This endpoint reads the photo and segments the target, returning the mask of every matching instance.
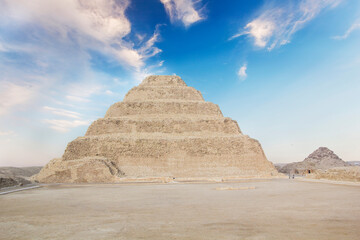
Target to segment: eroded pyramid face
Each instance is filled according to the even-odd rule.
[[[269,176],[277,173],[272,164],[268,162],[258,142],[242,134],[236,122],[223,116],[218,106],[210,102],[206,102],[199,91],[186,85],[184,81],[178,76],[149,76],[138,86],[129,91],[122,102],[117,102],[110,107],[103,118],[99,119],[91,124],[84,137],[80,137],[69,143],[62,158],[52,162],[52,167],[38,175],[44,177],[38,181],[57,181],[60,172],[68,171],[62,175],[61,181],[78,182],[96,182],[96,180],[115,182],[130,178],[154,178],[158,177],[183,178],[231,178],[251,176]],[[89,161],[97,166],[94,170],[89,165]],[[56,167],[62,170],[55,173]]]

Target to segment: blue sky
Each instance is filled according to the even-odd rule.
[[[205,99],[219,105],[224,115],[235,119],[244,133],[260,141],[269,160],[275,163],[300,161],[318,147],[326,145],[346,161],[360,160],[360,2],[356,0],[189,0],[78,0],[51,1],[47,0],[0,0],[0,166],[19,166],[44,165],[52,158],[61,156],[68,142],[83,135],[91,122],[103,116],[110,105],[121,100],[128,90],[140,83],[143,78],[151,74],[175,74],[181,76],[187,84],[201,91]]]

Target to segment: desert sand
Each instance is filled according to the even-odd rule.
[[[360,219],[360,187],[282,179],[271,180],[245,180],[234,183],[187,183],[155,184],[118,184],[46,185],[41,188],[14,193],[0,196],[0,239],[258,239],[343,239],[359,239],[360,233],[359,223]]]

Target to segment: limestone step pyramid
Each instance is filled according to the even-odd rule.
[[[198,179],[259,177],[266,177],[277,174],[273,164],[267,160],[259,142],[243,134],[235,121],[222,115],[218,105],[205,101],[199,91],[186,85],[184,81],[178,76],[149,76],[138,86],[131,89],[126,95],[123,101],[113,104],[107,111],[104,117],[93,122],[88,129],[84,137],[80,137],[69,143],[62,158],[55,159],[45,166],[35,178],[38,182],[118,182],[127,179],[154,179],[159,178],[182,179]]]

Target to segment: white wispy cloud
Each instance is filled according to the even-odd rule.
[[[64,117],[66,118],[64,119],[43,119],[42,122],[46,123],[50,128],[59,132],[67,132],[72,129],[81,126],[89,125],[90,124],[90,120],[84,120],[82,114],[74,111],[72,111],[65,109],[52,107],[48,106],[44,106],[43,109],[53,115]]]
[[[162,51],[162,50],[156,47],[154,47],[154,44],[159,41],[160,37],[160,33],[159,29],[161,25],[159,24],[157,24],[155,30],[153,34],[143,45],[139,50],[140,53],[143,58],[148,58],[156,55]]]
[[[57,131],[62,132],[68,132],[70,129],[75,128],[81,126],[85,126],[90,124],[90,121],[84,120],[73,120],[55,119],[46,119],[42,122],[49,124],[51,128]]]
[[[0,52],[6,52],[6,49],[2,42],[0,42]]]
[[[246,63],[242,65],[239,69],[237,73],[240,80],[245,80],[247,78],[247,74],[246,72],[247,68],[247,64]]]
[[[80,81],[72,83],[70,83],[67,87],[67,94],[65,97],[66,99],[71,101],[72,102],[76,101],[74,102],[86,103],[91,101],[91,96],[103,93],[104,86],[93,81],[89,80],[83,80],[85,81]]]
[[[59,43],[67,44],[71,43],[75,44],[83,50],[92,49],[103,53],[114,58],[122,65],[133,67],[139,71],[147,58],[155,55],[160,52],[158,48],[154,47],[155,41],[146,42],[146,46],[141,46],[137,50],[132,42],[123,38],[131,32],[131,24],[125,14],[130,2],[129,0],[70,0],[58,1],[36,0],[31,1],[23,0],[14,1],[10,0],[1,0],[0,19],[3,24],[9,23],[13,24],[17,24],[23,27],[31,25],[41,27],[46,34],[56,38]],[[145,47],[147,51],[144,53],[143,48]]]
[[[94,70],[91,62],[92,58],[91,53],[96,52],[105,57],[110,64],[121,65],[131,77],[129,81],[133,80],[138,81],[139,76],[144,76],[152,73],[146,67],[146,60],[160,53],[161,49],[155,46],[160,39],[159,25],[155,27],[153,34],[143,34],[141,44],[135,44],[128,36],[131,31],[131,24],[124,12],[130,4],[130,0],[68,0],[60,1],[34,0],[30,2],[25,0],[12,1],[8,0],[0,0],[0,52],[13,53],[0,55],[0,102],[0,114],[6,113],[10,108],[26,104],[33,98],[45,98],[50,95],[56,96],[58,101],[68,104],[91,102],[94,95],[104,93],[104,88],[109,88],[100,81],[112,77],[99,74],[98,69]],[[36,74],[47,78],[36,89],[33,85],[32,76]],[[43,89],[43,95],[38,94],[38,88]],[[8,31],[1,32],[4,28]],[[41,110],[41,105],[36,107]],[[13,37],[21,34],[21,37]],[[20,66],[22,72],[18,71]]]
[[[19,84],[17,84],[9,82],[0,82],[0,115],[6,114],[7,113],[15,108],[20,105],[26,104],[36,95],[37,89],[36,87],[25,83]]]
[[[12,136],[16,134],[12,131],[0,131],[0,136]]]
[[[77,102],[81,102],[85,103],[90,102],[90,99],[82,97],[77,96],[67,95],[66,98],[68,100]]]
[[[188,0],[159,0],[163,3],[167,13],[169,15],[171,22],[180,21],[187,27],[194,23],[195,23],[205,18],[205,17],[202,12],[202,8],[196,8],[201,2],[201,0],[200,1]]]
[[[292,4],[288,4],[283,6],[267,7],[265,6],[258,16],[246,24],[244,28],[228,39],[230,40],[245,35],[254,39],[254,45],[260,48],[267,48],[269,51],[275,48],[290,42],[292,35],[302,28],[322,11],[328,8],[333,8],[339,5],[344,0],[302,0]]]
[[[163,66],[164,62],[164,60],[163,60],[159,62],[158,65],[159,67]]]
[[[342,40],[348,38],[351,33],[356,30],[359,30],[360,28],[360,19],[359,19],[357,20],[356,20],[344,34],[339,36],[334,36],[333,39]]]
[[[79,119],[81,118],[81,114],[77,112],[71,111],[64,109],[57,108],[46,106],[44,106],[43,109],[50,112],[55,115],[64,116],[70,118]]]
[[[113,95],[114,93],[114,92],[110,90],[106,90],[105,93],[107,95]]]
[[[118,78],[113,78],[113,81],[116,85],[125,86],[129,84],[129,81],[121,80]]]

